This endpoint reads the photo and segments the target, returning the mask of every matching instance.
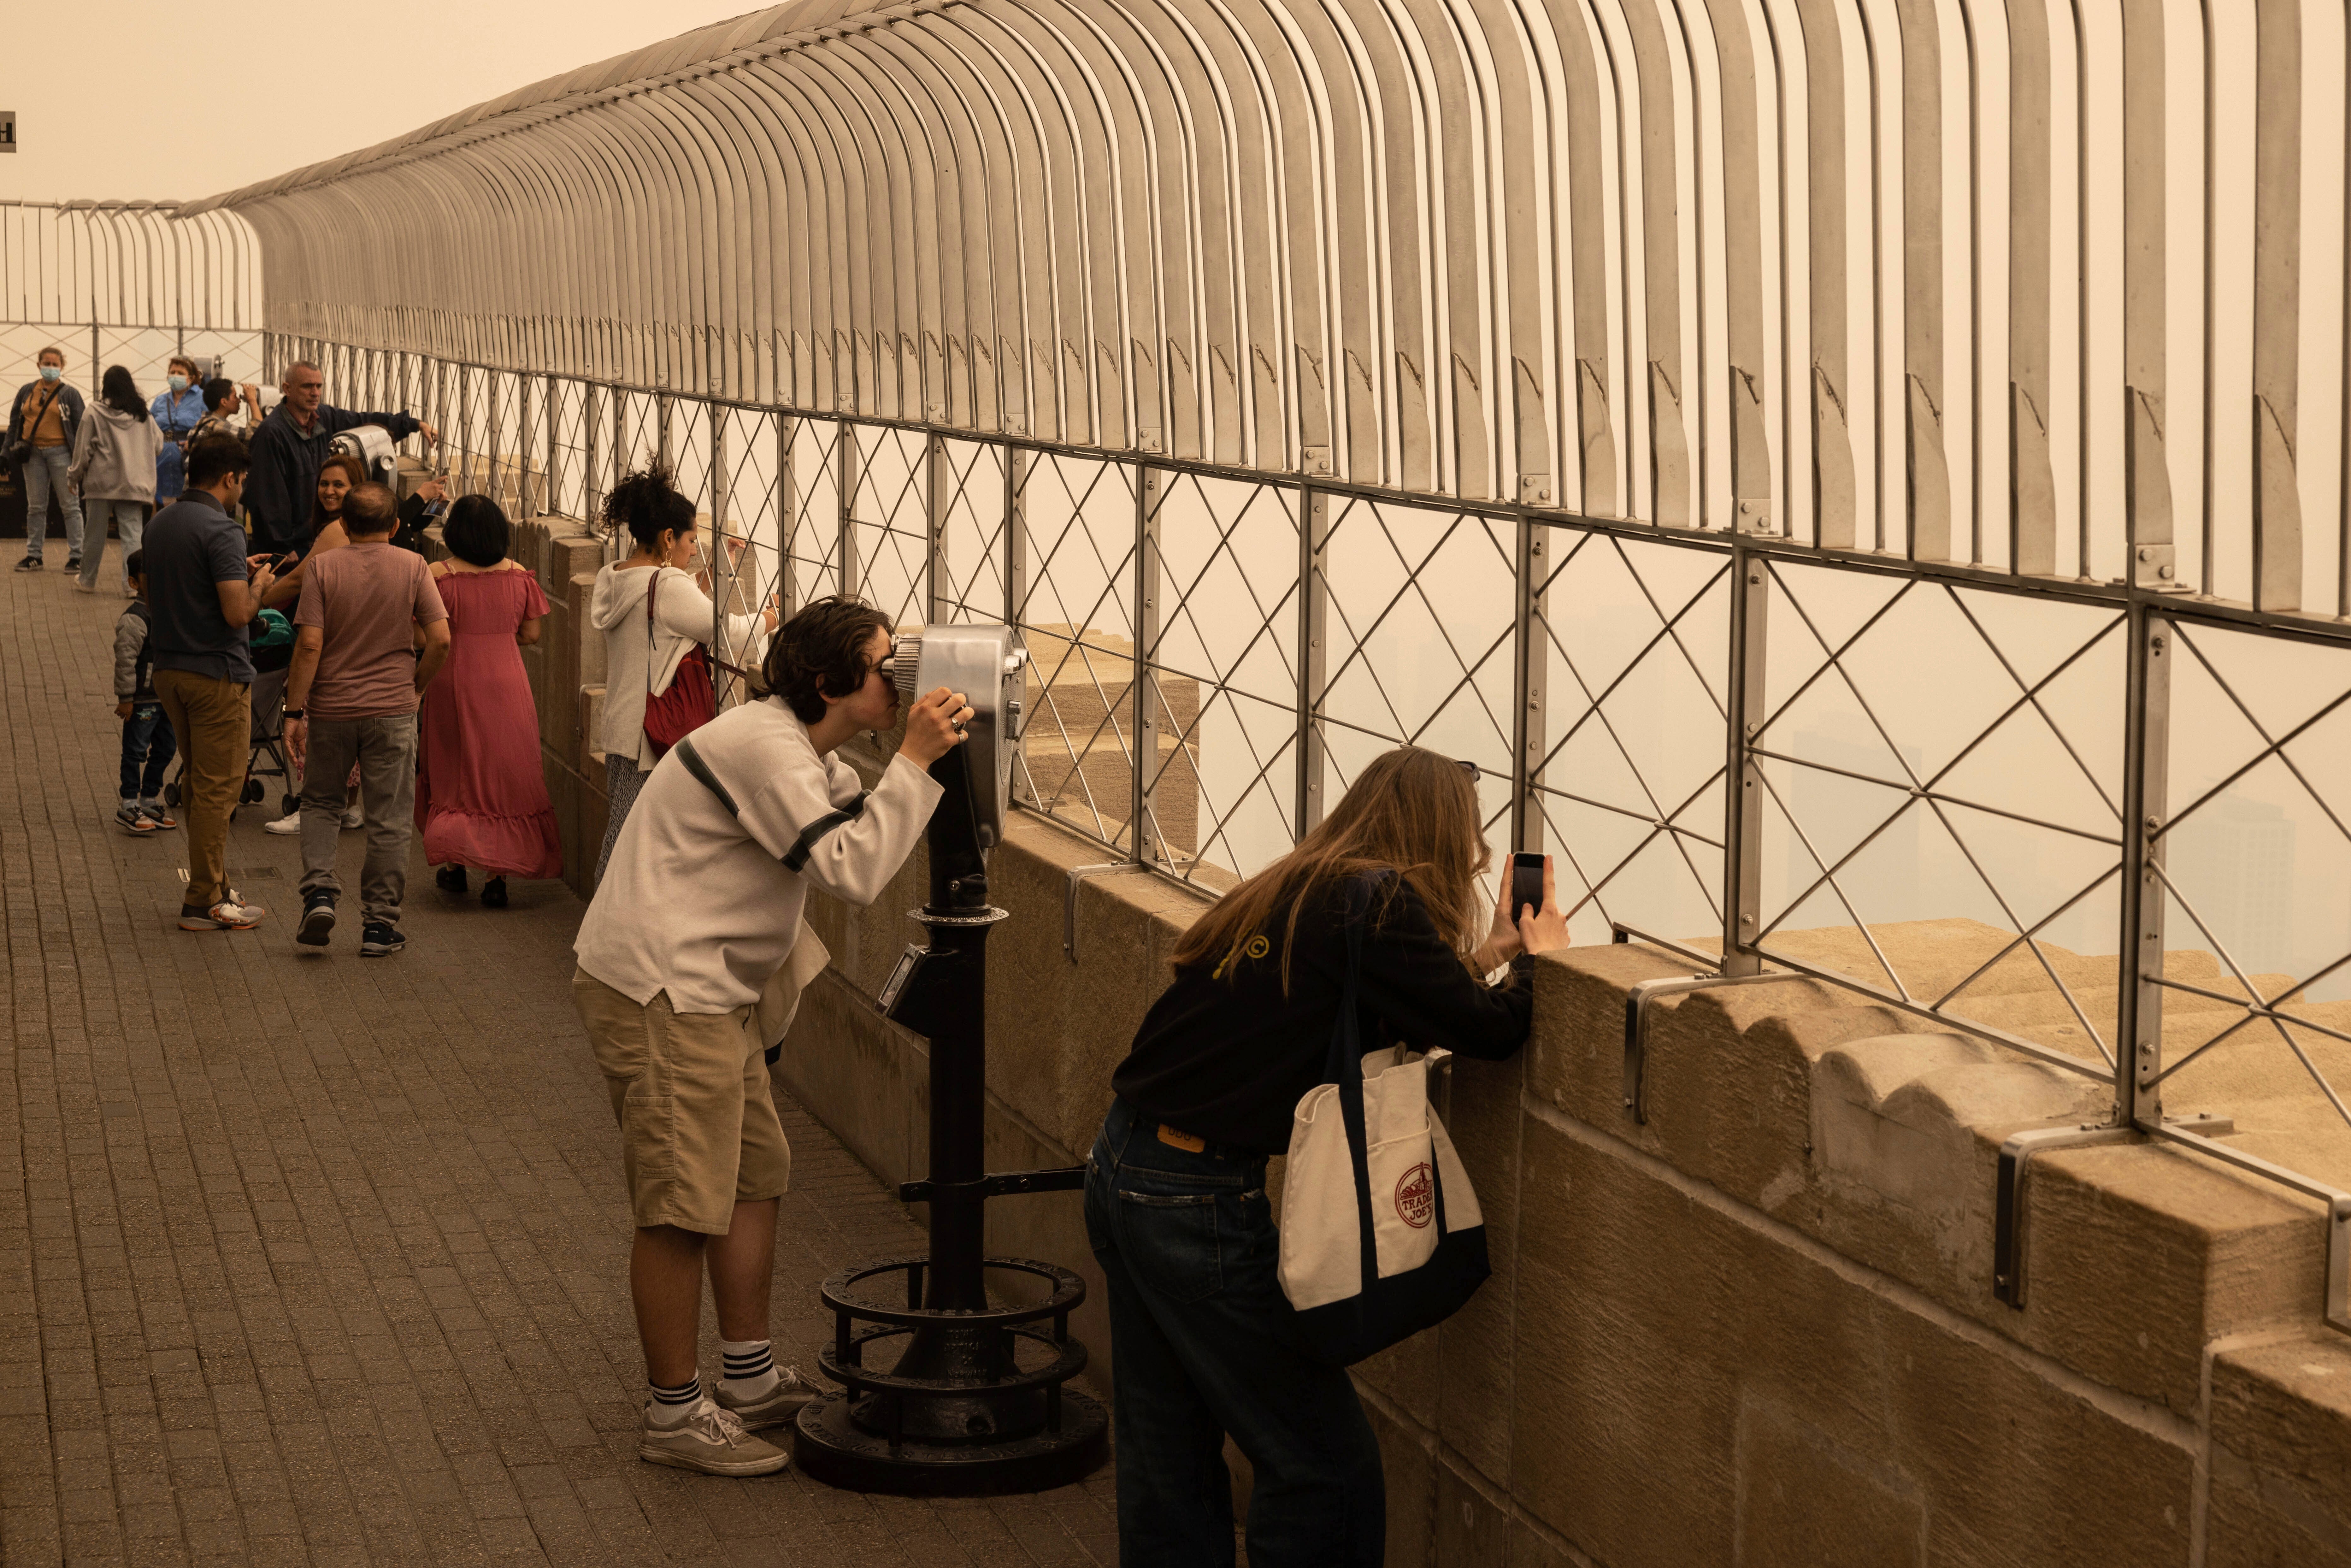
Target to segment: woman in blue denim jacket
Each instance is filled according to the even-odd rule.
[[[1118,1095],[1089,1157],[1085,1207],[1091,1244],[1106,1277],[1113,1334],[1121,1559],[1123,1568],[1228,1568],[1236,1561],[1230,1482],[1221,1453],[1228,1434],[1253,1467],[1246,1542],[1251,1568],[1375,1567],[1384,1561],[1384,1495],[1378,1450],[1346,1370],[1310,1353],[1278,1281],[1279,1242],[1266,1187],[1267,1156],[1287,1150],[1296,1103],[1322,1080],[1348,970],[1349,888],[1369,873],[1388,869],[1361,936],[1357,1023],[1365,1051],[1404,1040],[1495,1061],[1518,1051],[1531,1025],[1531,985],[1522,972],[1533,954],[1568,945],[1546,862],[1544,907],[1513,918],[1505,895],[1488,923],[1476,882],[1489,862],[1471,768],[1430,751],[1403,747],[1374,759],[1325,821],[1285,857],[1223,895],[1176,945],[1174,980],[1152,1008],[1112,1083]]]
[[[191,359],[175,356],[168,362],[169,390],[152,399],[151,413],[162,442],[157,456],[154,503],[158,508],[179,497],[184,491],[183,467],[185,444],[206,412],[197,367]]]

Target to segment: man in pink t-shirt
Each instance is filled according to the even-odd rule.
[[[448,655],[451,641],[447,614],[423,556],[390,545],[398,519],[395,500],[385,486],[368,482],[351,489],[342,513],[350,543],[311,557],[294,619],[298,636],[286,693],[287,740],[302,765],[303,909],[295,939],[307,946],[324,946],[330,937],[340,885],[334,866],[348,773],[357,762],[367,838],[362,880],[362,956],[389,956],[405,946],[399,924],[413,815],[419,696]]]

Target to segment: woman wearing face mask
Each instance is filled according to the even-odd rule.
[[[79,497],[67,477],[86,405],[81,392],[64,380],[65,356],[61,349],[49,345],[37,355],[37,379],[18,388],[9,415],[9,433],[35,448],[19,469],[26,500],[26,553],[14,570],[22,572],[42,570],[47,514],[52,494],[57,495],[68,541],[68,570],[78,570],[83,540],[83,517]]]
[[[590,622],[607,637],[607,673],[601,738],[607,759],[608,823],[597,870],[600,880],[637,793],[662,753],[643,730],[647,699],[668,691],[684,657],[697,645],[711,643],[717,617],[716,607],[687,570],[697,551],[697,519],[694,504],[674,487],[669,471],[657,465],[624,477],[607,497],[602,512],[608,528],[633,541],[632,554],[601,570],[590,600]],[[758,613],[727,616],[727,649],[713,649],[713,656],[742,666],[760,658],[779,618],[772,605]]]
[[[167,505],[183,493],[183,454],[189,439],[206,412],[195,362],[184,357],[173,357],[168,363],[169,390],[154,397],[150,412],[162,442],[157,456],[154,497],[157,506]]]

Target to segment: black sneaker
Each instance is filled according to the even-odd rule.
[[[43,570],[43,561],[38,558],[27,554],[14,569],[17,572],[38,571]]]
[[[481,892],[481,902],[486,908],[505,908],[508,906],[508,892],[504,876],[497,876],[486,881]]]
[[[371,920],[363,925],[360,954],[364,956],[380,956],[396,954],[404,947],[405,939],[399,927],[388,922]]]
[[[325,890],[317,890],[307,895],[296,936],[298,944],[320,947],[328,945],[336,919],[335,896]]]
[[[64,570],[66,573],[70,574],[78,573],[81,564],[79,558],[72,557],[66,561]]]
[[[443,890],[462,894],[467,890],[467,875],[465,867],[461,863],[452,863],[438,867],[435,873],[436,885]]]

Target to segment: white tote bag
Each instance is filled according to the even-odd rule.
[[[1435,1256],[1441,1236],[1482,1227],[1482,1217],[1470,1182],[1427,1095],[1428,1075],[1452,1054],[1440,1047],[1422,1054],[1400,1046],[1361,1057],[1365,1150],[1365,1186],[1370,1199],[1376,1279],[1387,1279],[1422,1268]],[[1294,1113],[1280,1217],[1280,1281],[1292,1306],[1301,1311],[1358,1295],[1364,1276],[1355,1167],[1338,1083],[1324,1083],[1302,1097]]]
[[[1365,882],[1349,889],[1348,968],[1322,1082],[1301,1098],[1294,1112],[1280,1221],[1279,1280],[1305,1332],[1301,1340],[1334,1364],[1348,1364],[1450,1316],[1489,1273],[1482,1218],[1470,1181],[1427,1095],[1428,1073],[1451,1055],[1446,1050],[1361,1051],[1357,1015],[1362,934],[1370,901]]]

